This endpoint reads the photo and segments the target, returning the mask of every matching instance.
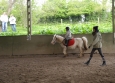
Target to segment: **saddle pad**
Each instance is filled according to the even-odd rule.
[[[68,47],[69,46],[73,45],[75,41],[74,38],[72,39],[70,39],[68,43]]]

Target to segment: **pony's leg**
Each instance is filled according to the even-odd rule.
[[[78,55],[79,58],[82,57],[83,52],[81,47],[79,47],[80,53],[79,57]]]
[[[84,52],[85,52],[83,48],[82,50],[82,56],[84,56]]]
[[[65,57],[67,56],[67,51],[66,53],[67,48],[65,46],[63,49],[64,58]]]

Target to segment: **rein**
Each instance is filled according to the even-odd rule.
[[[55,35],[55,41],[54,41],[55,43],[57,39]]]
[[[63,40],[58,42],[59,43],[65,44],[64,43],[64,38]],[[55,35],[56,40],[58,40],[58,39]]]

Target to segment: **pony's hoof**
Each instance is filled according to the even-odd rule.
[[[65,58],[67,56],[65,55],[62,57]]]
[[[84,53],[82,56],[84,57]]]
[[[79,55],[78,58],[81,58]]]
[[[70,56],[68,54],[65,56]]]

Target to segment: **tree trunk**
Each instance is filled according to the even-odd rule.
[[[15,2],[17,0],[9,0],[8,2],[9,4],[7,12],[7,15],[9,15]]]

